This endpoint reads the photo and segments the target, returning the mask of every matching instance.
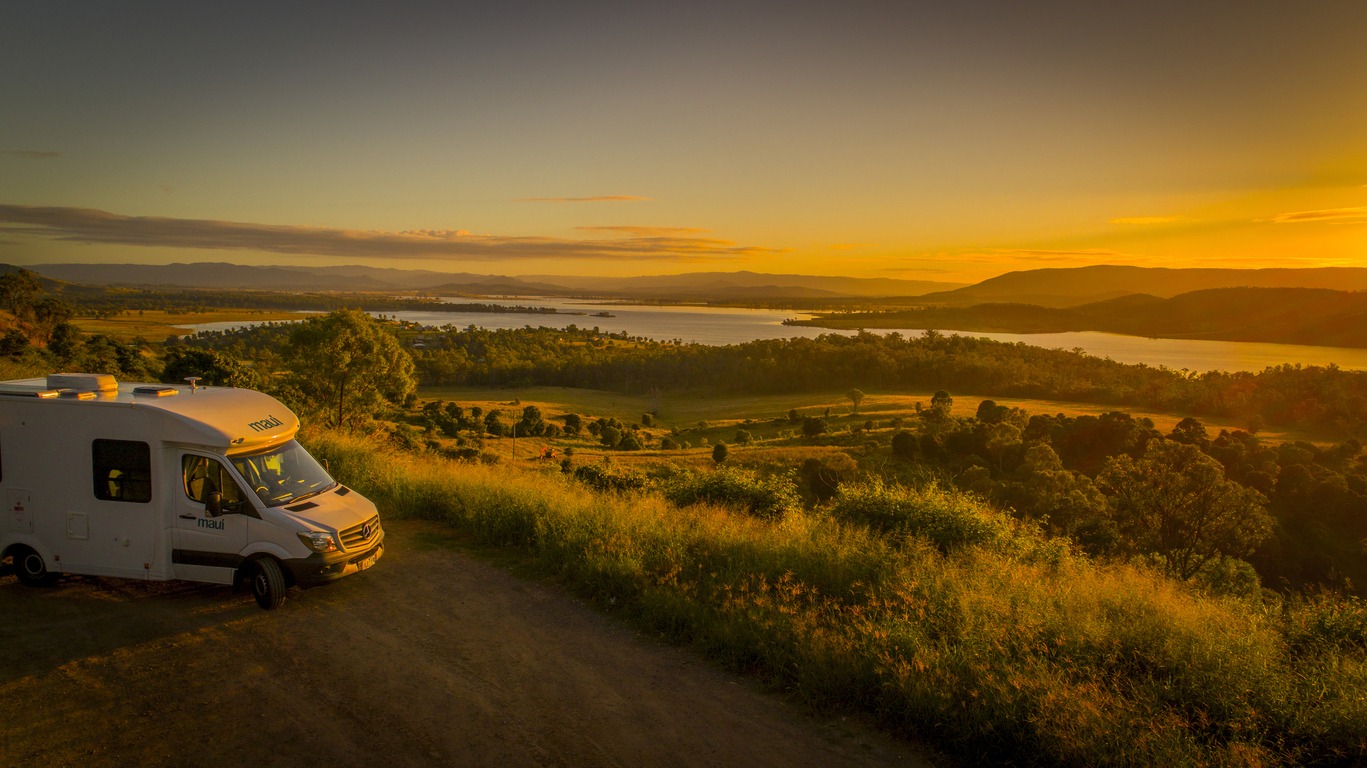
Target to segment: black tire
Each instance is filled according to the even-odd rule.
[[[13,563],[19,581],[25,585],[34,587],[51,586],[56,580],[56,575],[48,571],[41,555],[33,549],[26,546],[19,546],[12,550]]]
[[[253,562],[249,574],[250,591],[260,607],[267,610],[278,608],[285,601],[286,583],[279,564],[269,557],[263,557]]]

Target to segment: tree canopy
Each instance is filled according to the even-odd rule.
[[[1109,459],[1098,478],[1099,487],[1111,497],[1115,515],[1122,535],[1134,552],[1157,554],[1170,574],[1182,579],[1191,579],[1210,563],[1224,557],[1245,558],[1273,531],[1264,496],[1256,491],[1226,479],[1223,466],[1196,446],[1163,440],[1152,441],[1139,460],[1123,454]]]
[[[292,329],[289,338],[287,364],[291,372],[291,382],[305,398],[321,404],[320,413],[328,425],[353,427],[362,420],[372,417],[387,405],[401,405],[414,394],[416,387],[413,361],[397,340],[380,322],[357,310],[339,310],[320,317],[305,320]]]

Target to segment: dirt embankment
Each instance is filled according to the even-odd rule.
[[[820,720],[708,666],[685,650],[665,646],[603,617],[552,587],[520,580],[453,549],[438,526],[397,520],[388,525],[387,555],[372,571],[291,597],[279,611],[261,612],[249,595],[218,587],[68,577],[51,589],[22,588],[12,576],[0,578],[0,759],[4,765],[142,766],[455,765],[546,766],[824,766],[928,765],[924,753],[844,719]]]

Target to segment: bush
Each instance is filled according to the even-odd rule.
[[[780,518],[801,507],[801,502],[791,478],[787,476],[765,478],[739,468],[723,467],[710,472],[696,473],[680,473],[669,478],[663,483],[661,489],[666,498],[681,506],[702,503],[711,503],[735,508],[754,516],[766,519]]]
[[[643,489],[646,484],[646,478],[638,473],[618,469],[605,465],[583,465],[574,469],[573,476],[576,480],[591,488],[601,491],[611,491],[622,492]]]
[[[1012,521],[1003,514],[965,495],[945,490],[934,484],[919,489],[887,484],[877,478],[865,483],[841,488],[832,511],[837,518],[866,525],[880,531],[926,537],[942,551],[948,551],[970,545],[984,546],[993,549],[1004,549],[1014,538]]]
[[[1281,618],[1288,645],[1296,656],[1319,655],[1331,650],[1367,651],[1367,603],[1358,598],[1327,593],[1305,596],[1294,596],[1286,599],[1282,606]]]

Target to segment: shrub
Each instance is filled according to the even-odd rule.
[[[738,509],[754,516],[766,519],[780,518],[792,511],[800,509],[801,501],[789,476],[761,477],[749,471],[731,467],[722,467],[710,472],[696,473],[679,473],[667,479],[660,488],[667,499],[681,506],[702,503],[712,503]]]
[[[877,478],[865,483],[841,488],[832,511],[837,518],[869,526],[877,530],[926,537],[944,552],[968,545],[978,545],[996,549],[1004,548],[1013,539],[1013,525],[1008,517],[967,496],[945,490],[934,484],[919,489],[887,484]]]
[[[573,477],[578,481],[591,488],[601,491],[615,491],[620,492],[638,490],[644,488],[646,484],[646,478],[638,473],[619,469],[609,466],[601,465],[583,465],[573,469]]]

